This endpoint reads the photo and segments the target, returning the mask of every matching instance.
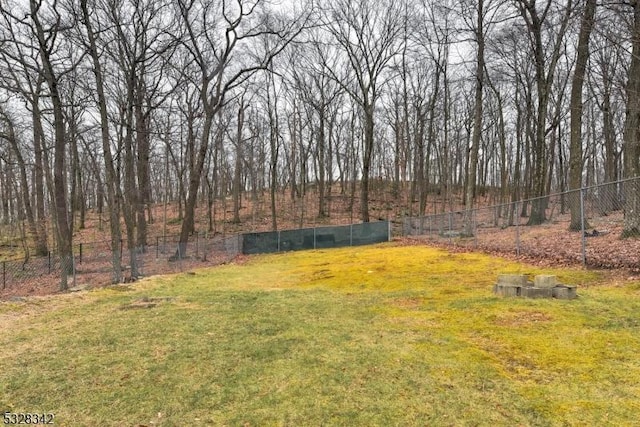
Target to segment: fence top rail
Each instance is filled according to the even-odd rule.
[[[611,185],[622,184],[633,181],[640,181],[640,177],[633,177],[620,180],[597,184],[592,186],[587,186],[576,189],[555,193],[551,193],[547,195],[527,199],[523,199],[515,201],[481,207],[477,207],[470,209],[463,209],[430,214],[421,216],[411,216],[405,217],[405,219],[418,218],[423,218],[444,217],[455,214],[463,214],[476,211],[501,208],[535,201],[540,200],[554,198],[583,191],[596,189]]]
[[[266,234],[284,232],[292,232],[309,231],[326,229],[345,228],[353,227],[366,226],[372,224],[378,225],[379,224],[388,224],[390,221],[384,220],[385,221],[364,222],[360,223],[356,223],[337,225],[323,225],[314,227],[310,227],[289,229],[285,229],[274,231],[261,231],[263,232],[256,231],[240,233],[240,235],[245,235]]]

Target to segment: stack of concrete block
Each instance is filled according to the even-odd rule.
[[[573,299],[577,297],[576,286],[571,286],[558,283],[556,276],[550,275],[536,275],[533,282],[529,282],[526,275],[516,274],[499,274],[497,283],[494,286],[494,293],[504,296],[531,298],[544,298]]]
[[[494,285],[494,293],[504,296],[521,296],[521,292],[522,288],[527,287],[529,282],[528,283],[526,275],[515,274],[499,274],[497,284]]]

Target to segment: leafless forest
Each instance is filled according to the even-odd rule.
[[[170,203],[178,208],[181,228],[175,256],[182,257],[195,230],[195,208],[208,208],[209,228],[214,230],[214,202],[229,199],[230,221],[239,222],[243,198],[265,198],[272,229],[276,229],[283,196],[295,208],[313,188],[315,217],[329,216],[328,203],[335,193],[357,197],[357,220],[370,221],[370,188],[380,182],[388,185],[391,201],[407,203],[415,216],[429,211],[428,198],[441,200],[436,210],[452,210],[457,199],[469,210],[488,197],[496,204],[536,198],[525,213],[528,226],[546,222],[545,195],[640,175],[640,1],[550,0],[300,0],[0,0],[0,224],[21,224],[26,255],[43,255],[54,247],[63,261],[71,258],[74,230],[82,228],[88,211],[104,215],[110,228],[114,284],[122,280],[120,241],[128,242],[128,252],[147,243],[149,223],[155,221],[153,206]],[[624,190],[624,238],[640,236],[640,193],[631,187]],[[572,229],[581,229],[578,201],[569,199]],[[132,254],[131,275],[136,276],[136,260]],[[61,288],[68,286],[63,268]]]

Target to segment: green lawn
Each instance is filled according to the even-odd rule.
[[[134,285],[0,304],[0,411],[55,414],[55,426],[334,425],[436,425],[540,426],[557,425],[632,425],[638,422],[640,399],[640,281],[615,283],[592,271],[540,269],[478,254],[453,254],[431,248],[388,245],[258,256],[243,265],[230,265],[173,276],[150,278]],[[557,274],[562,282],[579,285],[579,298],[573,301],[508,299],[494,296],[491,290],[498,273]]]

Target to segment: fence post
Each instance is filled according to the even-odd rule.
[[[122,264],[123,250],[123,239],[120,239],[120,261]]]
[[[83,253],[83,243],[80,243],[79,246],[79,261],[80,265],[82,263]]]
[[[353,225],[351,222],[350,227],[350,246],[353,246]]]
[[[392,229],[391,222],[388,218],[387,222],[388,224],[388,240],[389,242],[392,241]]]
[[[316,249],[316,227],[314,227],[313,230],[313,248]]]
[[[453,233],[452,226],[452,219],[453,213],[451,212],[450,211],[448,216],[449,222],[449,242],[451,245],[452,241],[452,231]]]
[[[73,283],[73,287],[76,287],[77,285],[76,267],[75,260],[75,255],[74,257],[72,253],[71,256],[71,262]]]
[[[478,209],[474,209],[472,212],[472,228],[474,239],[474,247],[477,248],[478,246],[478,240],[477,235],[478,231],[477,220],[477,215]]]
[[[6,261],[3,261],[2,264],[2,268],[3,272],[2,277],[3,275],[3,289],[5,289],[6,285]]]
[[[156,236],[156,261],[159,257],[159,236]]]
[[[48,251],[48,274],[52,273],[51,272],[51,251]]]
[[[520,256],[520,240],[519,219],[520,215],[519,213],[518,202],[515,202],[514,213],[515,218],[516,234],[516,254]]]
[[[277,252],[280,252],[281,250],[281,232],[279,229],[277,232]]]
[[[209,231],[205,231],[204,237],[203,248],[202,250],[203,254],[203,261],[207,262],[207,254],[208,246],[207,248],[210,238],[208,232]]]
[[[581,223],[581,243],[582,259],[582,263],[583,267],[586,267],[586,247],[585,224],[584,200],[584,194],[587,188],[582,188],[578,191],[580,191],[580,201]]]

